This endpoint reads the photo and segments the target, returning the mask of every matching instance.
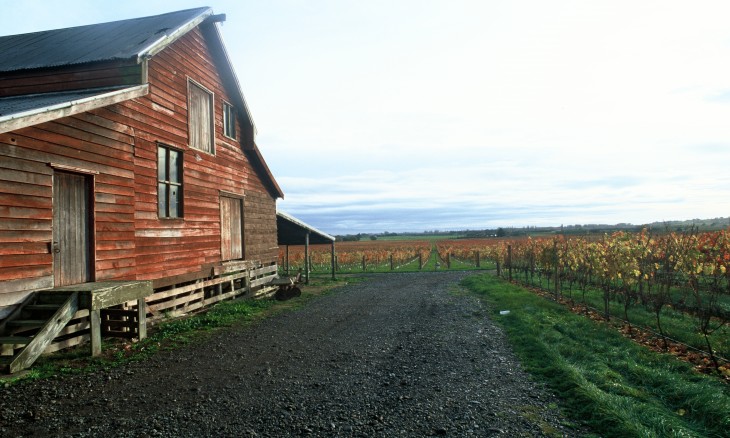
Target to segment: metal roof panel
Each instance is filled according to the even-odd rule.
[[[58,92],[30,95],[25,95],[0,98],[0,117],[36,110],[82,99],[102,94],[118,89],[122,89],[126,87],[114,87],[116,88],[89,89],[79,90],[68,92]]]
[[[20,70],[71,65],[92,62],[128,59],[135,58],[145,49],[201,16],[213,14],[209,7],[203,7],[147,17],[23,34],[0,37],[0,72],[8,72]]]

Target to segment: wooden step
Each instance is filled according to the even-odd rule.
[[[7,368],[8,373],[15,373],[30,367],[35,360],[44,352],[47,347],[71,319],[78,310],[78,292],[73,292],[67,296],[64,303],[51,317],[46,320],[18,320],[8,321],[7,326],[22,327],[20,328],[41,327],[33,338],[17,355],[13,356],[12,360]]]
[[[45,304],[31,304],[24,307],[25,310],[34,311],[51,311],[55,312],[57,310],[61,307],[62,303],[49,303]]]
[[[10,365],[12,361],[13,357],[11,356],[0,356],[0,373],[9,373]]]
[[[31,337],[13,336],[7,336],[3,337],[0,337],[0,344],[26,345],[30,343],[32,339]]]
[[[8,321],[6,325],[9,327],[21,327],[26,328],[39,327],[45,325],[48,320],[44,319],[40,320],[34,319],[20,319],[16,320]]]
[[[43,292],[39,292],[36,303],[39,304],[55,304],[62,305],[69,297],[70,293],[57,293]]]

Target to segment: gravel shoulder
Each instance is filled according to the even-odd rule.
[[[0,390],[0,436],[148,437],[255,436],[269,437],[292,436],[578,436],[577,432],[563,426],[563,419],[551,394],[529,379],[510,350],[502,331],[489,319],[485,307],[475,298],[457,291],[458,282],[467,274],[458,272],[433,272],[425,273],[376,275],[316,298],[300,309],[284,312],[249,325],[221,331],[204,342],[158,354],[151,359],[106,372],[21,384]]]

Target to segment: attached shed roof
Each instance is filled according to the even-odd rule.
[[[130,87],[113,87],[97,88],[60,92],[16,96],[0,98],[0,134],[27,126],[98,108],[118,102],[138,97],[147,93],[148,85],[138,85]]]
[[[330,244],[335,241],[335,237],[323,232],[284,212],[277,211],[277,219],[278,241],[279,245],[305,245],[305,235],[309,232],[309,244]]]
[[[135,59],[154,54],[159,49],[196,26],[213,13],[209,7],[202,7],[153,16],[112,22],[0,37],[0,72],[8,72],[29,69],[65,66],[102,61],[123,60]]]
[[[120,87],[112,89],[108,88],[102,89],[89,89],[59,92],[53,92],[40,94],[15,96],[0,98],[0,117],[32,111],[36,111],[48,107],[52,107],[57,105],[89,98],[108,92],[126,87]]]

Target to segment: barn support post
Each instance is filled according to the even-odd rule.
[[[332,270],[332,280],[336,280],[336,256],[335,245],[335,241],[332,241],[331,246],[331,260],[332,266],[331,264]]]
[[[309,241],[310,233],[306,231],[305,238],[305,284],[309,284],[310,269],[309,248]]]
[[[285,245],[285,272],[286,276],[289,276],[290,272],[289,257],[289,245]]]

